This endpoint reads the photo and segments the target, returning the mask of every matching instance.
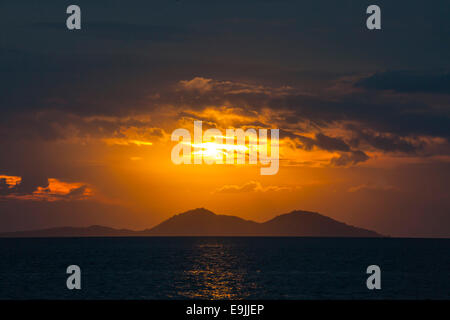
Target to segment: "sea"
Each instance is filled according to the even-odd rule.
[[[128,300],[181,299],[262,299],[319,300],[388,299],[450,299],[450,239],[355,238],[223,237],[118,237],[114,238],[42,238],[0,239],[0,299],[95,299],[124,299]],[[81,271],[81,290],[67,290],[67,267],[71,265],[78,265]],[[368,290],[366,283],[368,276],[366,268],[371,265],[379,265],[381,289]]]

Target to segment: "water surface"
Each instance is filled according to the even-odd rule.
[[[30,239],[0,239],[0,299],[232,299],[450,299],[450,239],[417,239],[273,238],[155,237],[151,238],[52,238]],[[366,287],[366,267],[373,264],[380,265],[382,272],[382,290],[370,292]],[[67,290],[66,285],[66,267],[73,264],[80,265],[82,272],[82,290]]]

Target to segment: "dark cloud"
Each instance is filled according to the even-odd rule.
[[[311,150],[315,146],[321,149],[329,151],[339,151],[346,152],[350,151],[350,147],[341,139],[327,136],[321,133],[315,134],[315,139],[304,136],[298,135],[296,137],[301,143],[302,147],[307,150]]]
[[[368,92],[346,94],[329,100],[325,97],[308,95],[294,95],[273,99],[268,103],[272,109],[287,109],[296,114],[290,118],[290,122],[308,121],[319,127],[325,127],[340,121],[352,121],[357,122],[375,131],[393,133],[401,136],[418,135],[429,135],[450,138],[450,123],[449,106],[445,103],[439,108],[435,108],[431,105],[403,97],[386,97]]]
[[[342,154],[338,157],[332,158],[330,162],[330,164],[334,165],[335,166],[339,166],[354,165],[368,160],[370,158],[363,151],[357,150],[358,151],[353,151],[349,153],[346,153]]]
[[[126,23],[118,21],[113,21],[91,22],[88,21],[83,24],[82,30],[77,31],[77,36],[83,36],[116,40],[120,40],[128,42],[137,41],[145,41],[166,42],[180,41],[186,38],[193,31],[177,26],[170,26],[138,24]],[[41,28],[64,32],[68,32],[60,22],[40,22],[32,24],[32,28]]]
[[[6,179],[2,178],[0,178],[0,196],[9,194],[10,190],[10,186],[6,183]]]
[[[67,198],[76,197],[74,198],[82,196],[85,192],[87,188],[86,184],[77,188],[72,189],[67,195],[61,195],[64,197],[69,197]]]
[[[381,133],[375,132],[368,129],[363,129],[356,127],[358,126],[350,125],[346,127],[352,131],[353,136],[350,142],[351,145],[356,148],[366,144],[378,150],[385,152],[393,152],[414,153],[423,149],[426,145],[426,143],[422,141],[412,140],[408,140],[404,138],[397,135]]]
[[[206,4],[191,3],[175,7],[173,3],[154,3],[139,1],[125,12],[119,10],[125,3],[119,1],[107,7],[87,1],[80,1],[83,12],[83,29],[76,32],[67,32],[63,18],[58,24],[63,7],[42,5],[40,16],[10,1],[6,7],[13,13],[23,11],[23,25],[10,24],[2,36],[0,75],[0,137],[33,139],[36,135],[48,140],[63,137],[72,125],[81,133],[88,132],[94,135],[100,127],[105,133],[112,133],[117,123],[83,122],[82,118],[96,115],[126,116],[173,106],[182,110],[224,105],[242,108],[249,112],[258,113],[264,108],[291,111],[292,116],[272,121],[282,129],[291,128],[301,121],[308,122],[319,129],[344,121],[357,122],[374,134],[356,131],[352,146],[357,148],[362,142],[382,151],[412,152],[419,147],[404,138],[423,135],[450,138],[450,114],[448,101],[417,101],[411,98],[383,96],[383,90],[392,90],[408,94],[417,92],[449,93],[450,73],[412,72],[420,60],[422,69],[431,70],[430,63],[447,67],[449,45],[436,38],[449,30],[448,19],[441,11],[424,8],[415,0],[406,9],[400,5],[383,2],[393,12],[431,10],[434,18],[410,40],[398,21],[384,20],[395,33],[384,32],[383,41],[362,31],[358,24],[350,25],[339,17],[338,12],[358,14],[364,6],[333,6],[333,11],[327,9],[326,1],[319,4],[277,3],[255,10],[254,4],[237,2]],[[360,91],[331,97],[326,94],[327,86],[340,75],[358,75],[379,67],[374,61],[381,61],[383,67],[393,69],[396,63],[389,64],[383,55],[391,56],[402,35],[402,48],[396,47],[397,63],[412,60],[403,71],[389,71],[375,74],[358,81],[354,86]],[[316,146],[326,150],[350,152],[349,142],[319,134],[313,140],[302,139],[306,147]],[[356,38],[362,37],[365,45],[378,47],[376,56],[360,52],[362,45]],[[425,35],[431,50],[416,50],[417,37]],[[185,89],[201,81],[207,84],[192,90],[180,90],[180,83],[185,83]],[[439,57],[431,60],[431,52],[439,52]],[[302,92],[308,85],[314,88],[311,92]],[[440,1],[434,6],[439,7],[446,2]],[[402,52],[409,47],[407,58]],[[208,8],[208,14],[200,9]]]
[[[36,174],[28,175],[22,177],[21,181],[15,185],[9,185],[6,183],[6,179],[0,179],[0,195],[26,195],[31,194],[35,191],[40,187],[44,189],[48,187],[49,183],[47,178],[40,175],[37,172]]]
[[[356,87],[361,87],[366,89],[383,90],[391,90],[399,92],[414,93],[433,93],[450,94],[450,73],[430,74],[413,72],[411,71],[385,71],[387,72],[377,73],[369,77],[362,79],[355,84]]]
[[[37,190],[38,187],[47,188],[49,184],[48,179],[48,178],[38,174],[40,173],[38,172],[35,173],[31,175],[24,175],[22,178],[21,182],[16,187],[11,190],[11,192],[19,194],[30,194]]]
[[[331,152],[338,152],[340,153],[339,157],[335,157],[331,159],[330,164],[334,166],[340,166],[355,165],[361,162],[366,162],[369,158],[363,151],[359,150],[352,150],[346,142],[340,138],[330,137],[321,133],[315,134],[315,138],[292,134],[289,135],[289,138],[297,142],[295,147],[299,147],[308,150],[312,150],[314,147]]]

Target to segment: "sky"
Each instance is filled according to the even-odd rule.
[[[151,227],[175,214],[199,207],[256,221],[265,221],[277,215],[295,210],[315,211],[348,224],[375,230],[385,235],[409,237],[450,237],[450,6],[447,1],[375,1],[381,9],[382,30],[367,30],[366,25],[368,1],[81,1],[7,1],[1,1],[0,38],[0,232],[63,226],[86,226],[94,224],[123,228],[142,229]],[[194,120],[202,121],[205,128],[216,128],[224,132],[228,128],[280,129],[280,167],[276,175],[260,175],[260,164],[228,165],[175,165],[171,160],[172,132],[179,127],[192,131]],[[66,7],[76,3],[81,9],[82,30],[67,30],[66,25]]]

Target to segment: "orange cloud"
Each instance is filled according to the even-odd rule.
[[[13,188],[19,184],[20,184],[21,180],[22,180],[21,177],[15,176],[0,175],[0,181],[3,180],[4,180],[6,184],[9,188]]]
[[[94,192],[92,188],[83,183],[75,182],[64,182],[57,179],[51,178],[48,179],[48,184],[44,186],[37,186],[35,190],[30,193],[24,193],[19,191],[18,188],[22,180],[22,177],[1,175],[0,178],[5,181],[9,188],[0,194],[0,198],[21,200],[44,201],[49,201],[51,202],[61,200],[74,200],[85,199],[92,196]]]
[[[356,186],[350,187],[347,191],[351,193],[362,191],[385,191],[390,192],[395,191],[399,191],[399,189],[393,186],[389,185],[382,185],[367,183],[369,184],[364,184]]]
[[[202,93],[206,93],[210,91],[215,90],[227,95],[252,94],[261,94],[269,96],[282,96],[292,92],[295,89],[289,86],[273,87],[249,83],[234,81],[223,81],[200,77],[196,77],[190,80],[183,80],[178,83],[182,89],[187,90],[196,91]]]
[[[130,127],[122,127],[115,133],[115,137],[102,139],[106,144],[111,145],[120,145],[127,146],[131,145],[142,146],[150,146],[154,144],[149,140],[154,139],[164,139],[167,135],[163,129],[159,128],[152,128],[138,127],[132,126]]]
[[[232,193],[255,192],[268,192],[287,191],[291,191],[293,187],[283,186],[271,186],[263,187],[260,182],[256,181],[250,181],[241,185],[225,185],[215,190],[213,193]]]
[[[102,140],[109,145],[120,145],[127,146],[131,145],[144,146],[149,146],[153,145],[153,143],[149,141],[136,140],[132,140],[123,138],[106,138]]]

